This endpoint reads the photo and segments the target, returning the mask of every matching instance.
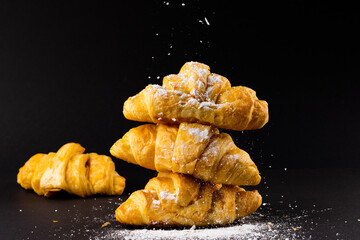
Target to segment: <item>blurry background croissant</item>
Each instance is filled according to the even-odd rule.
[[[49,197],[61,191],[65,191],[69,193],[84,197],[97,194],[110,195],[121,195],[125,187],[125,178],[119,175],[115,170],[115,166],[110,157],[103,155],[99,155],[95,153],[83,154],[85,150],[80,144],[74,143],[67,143],[59,149],[56,153],[52,152],[48,154],[43,154],[39,153],[32,156],[19,170],[17,177],[17,181],[24,189],[33,189],[38,195],[42,195]]]

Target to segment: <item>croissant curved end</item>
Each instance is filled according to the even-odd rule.
[[[152,122],[152,118],[149,114],[146,103],[146,96],[148,93],[153,91],[150,89],[151,85],[150,85],[134,96],[128,98],[124,103],[123,109],[123,113],[126,119],[144,122]]]
[[[122,142],[120,138],[119,140],[114,143],[110,149],[110,154],[115,157],[120,158],[121,158],[122,153],[121,149],[122,149],[124,144],[123,141]]]
[[[146,223],[143,217],[145,215],[144,214],[141,208],[146,206],[147,201],[142,190],[139,190],[133,193],[132,193],[130,197],[122,204],[116,209],[115,214],[116,218],[119,222],[124,224],[139,225],[146,225]]]
[[[251,197],[252,201],[251,201],[252,203],[249,207],[248,212],[252,213],[256,211],[262,204],[262,197],[258,191],[257,190],[253,190],[253,191],[248,192]]]
[[[253,174],[255,175],[253,175],[251,184],[248,184],[254,186],[259,184],[261,181],[261,177],[257,169],[256,168],[256,173]]]
[[[262,128],[269,120],[269,116],[268,103],[264,100],[257,100],[254,105],[253,116],[252,121],[250,121],[249,126],[249,130],[253,130]]]
[[[114,189],[113,195],[121,195],[123,192],[125,188],[125,182],[126,182],[125,178],[121,176],[117,173],[116,174],[113,179]]]
[[[257,190],[247,191],[244,190],[237,193],[236,202],[236,207],[237,205],[236,212],[237,218],[240,219],[246,216],[255,212],[262,204],[262,197]]]

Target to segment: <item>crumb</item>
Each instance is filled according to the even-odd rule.
[[[293,227],[295,228],[291,228],[295,231],[299,230],[299,228],[297,228]]]
[[[111,224],[109,223],[111,222],[106,222],[100,227],[105,227]]]
[[[58,221],[59,220],[54,220],[51,222],[57,223]]]
[[[267,225],[273,226],[274,224],[270,222],[268,222]]]

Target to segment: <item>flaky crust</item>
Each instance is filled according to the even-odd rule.
[[[220,134],[218,130],[210,126],[194,123],[181,123],[179,127],[160,124],[156,125],[150,124],[146,124],[132,129],[128,132],[111,147],[110,151],[113,156],[149,169],[157,170],[159,172],[172,172],[188,174],[192,175],[197,178],[214,183],[222,184],[241,185],[258,185],[261,179],[257,167],[246,152],[236,147],[230,135],[223,133]]]
[[[187,62],[181,69],[179,74],[166,76],[163,80],[163,86],[155,85],[149,85],[138,94],[128,99],[124,104],[123,112],[125,117],[130,120],[168,124],[178,124],[184,122],[193,122],[211,125],[220,128],[235,130],[249,130],[262,128],[268,121],[268,106],[267,102],[257,98],[254,90],[243,86],[231,87],[230,83],[225,77],[215,74],[211,74],[207,65],[195,62]]]
[[[252,191],[246,191],[240,187],[227,185],[223,186],[200,181],[190,176],[172,173],[159,173],[158,177],[151,179],[145,187],[145,189],[134,192],[116,211],[116,218],[120,223],[135,225],[162,226],[192,226],[225,225],[233,222],[256,211],[262,202],[261,196],[256,190]]]
[[[17,181],[24,189],[33,189],[39,195],[43,195],[48,197],[57,192],[64,190],[68,192],[82,197],[86,197],[94,194],[115,195],[121,195],[125,186],[125,178],[121,177],[115,170],[115,166],[110,157],[103,155],[99,155],[95,153],[83,154],[85,150],[80,144],[74,143],[68,143],[61,147],[57,153],[41,154],[37,154],[33,156],[26,162],[24,166],[20,168],[17,177]]]

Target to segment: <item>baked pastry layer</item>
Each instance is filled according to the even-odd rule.
[[[181,69],[179,74],[167,75],[163,80],[163,86],[155,85],[149,85],[138,94],[128,99],[124,104],[123,113],[127,119],[137,121],[170,124],[178,124],[184,122],[194,122],[212,125],[218,128],[230,129],[239,131],[244,130],[258,129],[263,127],[268,121],[268,106],[267,102],[257,98],[254,90],[243,86],[231,87],[229,80],[222,76],[216,74],[210,73],[209,66],[196,62],[187,62]]]
[[[128,132],[111,147],[110,152],[113,156],[143,167],[161,172],[172,172],[188,174],[192,175],[197,178],[214,183],[222,184],[241,185],[258,185],[261,179],[258,169],[247,153],[236,146],[230,136],[225,133],[219,133],[218,129],[210,126],[196,123],[181,123],[178,127],[160,124],[156,125],[150,124],[141,125],[132,129]]]
[[[262,197],[256,190],[252,191],[246,191],[239,187],[226,185],[212,184],[208,182],[200,181],[190,176],[173,173],[159,173],[159,175],[149,181],[144,190],[140,190],[133,193],[116,211],[116,219],[122,223],[134,225],[163,226],[190,226],[194,225],[198,226],[219,225],[223,225],[231,223],[256,211],[262,202]]]
[[[27,161],[24,166],[20,168],[17,177],[17,181],[24,189],[33,189],[38,195],[42,195],[49,197],[53,194],[62,190],[82,197],[86,197],[94,194],[115,195],[121,195],[125,187],[125,178],[121,177],[115,170],[115,166],[110,157],[103,155],[99,155],[95,153],[83,154],[85,150],[79,143],[68,143],[63,146],[55,153],[51,152],[48,154],[36,154]]]

